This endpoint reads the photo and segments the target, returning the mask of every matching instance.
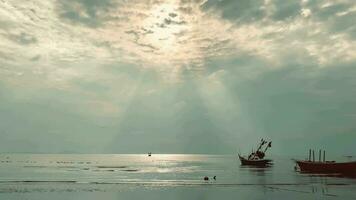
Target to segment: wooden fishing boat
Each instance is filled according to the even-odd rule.
[[[356,161],[350,162],[338,162],[332,161],[320,162],[306,161],[296,160],[296,162],[302,172],[318,173],[323,174],[333,173],[340,174],[356,174]]]
[[[241,165],[247,165],[251,166],[264,167],[272,164],[272,160],[270,159],[264,159],[267,149],[271,147],[271,143],[273,142],[268,142],[262,139],[256,151],[252,151],[250,155],[247,157],[241,156],[243,155],[238,154],[239,159],[241,163]],[[262,148],[266,145],[265,149],[263,151]]]
[[[245,165],[260,166],[267,166],[271,164],[272,164],[272,160],[268,159],[262,159],[250,160],[245,158],[240,155],[239,154],[239,158],[241,162],[241,165]]]
[[[324,150],[323,160],[321,160],[321,149],[319,152],[319,160],[315,161],[314,155],[314,151],[309,150],[309,160],[295,160],[295,161],[299,168],[301,172],[311,173],[322,174],[346,174],[351,175],[356,174],[356,161],[345,162],[327,161],[325,159],[325,152]],[[311,154],[313,155],[311,159]]]

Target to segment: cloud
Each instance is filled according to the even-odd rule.
[[[29,60],[33,61],[37,61],[40,60],[41,56],[39,55],[37,55],[33,57]]]
[[[262,0],[253,1],[245,0],[240,0],[237,4],[236,1],[230,0],[224,0],[218,1],[208,0],[203,3],[201,7],[204,10],[211,11],[209,12],[216,13],[216,12],[224,18],[233,21],[238,21],[243,23],[246,22],[252,22],[257,20],[261,20],[266,14],[264,10],[264,1]]]
[[[10,34],[5,37],[7,37],[11,40],[19,44],[23,45],[27,45],[35,43],[37,43],[37,39],[33,36],[26,33],[23,33],[23,32],[19,34]]]
[[[109,63],[118,59],[123,62],[130,63],[141,63],[140,65],[153,68],[166,74],[167,70],[178,74],[168,77],[179,77],[184,68],[191,69],[200,73],[204,68],[205,60],[222,57],[226,58],[249,54],[264,59],[275,67],[280,66],[292,54],[302,56],[295,60],[310,62],[316,62],[321,66],[326,66],[331,62],[342,60],[347,62],[353,59],[355,55],[354,43],[353,39],[355,29],[352,23],[353,16],[352,1],[340,1],[324,3],[320,1],[253,1],[240,0],[238,4],[234,1],[174,1],[166,2],[158,1],[150,2],[132,1],[128,2],[120,1],[103,1],[77,0],[69,2],[58,1],[54,3],[48,2],[35,5],[25,4],[16,8],[10,4],[2,6],[3,13],[18,12],[27,23],[23,26],[20,20],[3,15],[4,22],[13,22],[1,33],[13,42],[27,45],[29,49],[17,48],[8,43],[2,43],[7,57],[19,60],[30,60],[36,56],[41,54],[41,59],[62,62],[81,62],[92,59],[99,63]],[[21,56],[13,57],[18,51],[22,51]],[[6,62],[12,62],[8,58]]]
[[[110,0],[103,0],[99,1],[91,0],[76,0],[72,1],[57,1],[58,7],[59,16],[63,18],[67,19],[71,22],[85,25],[92,27],[96,27],[101,25],[106,16],[105,13],[109,11],[114,6],[114,1]]]
[[[296,0],[288,1],[278,0],[274,0],[269,4],[272,4],[272,16],[271,14],[272,19],[279,21],[282,20],[292,19],[299,16],[301,8],[300,1]]]
[[[176,21],[170,18],[165,18],[164,20],[165,24],[170,25],[170,24],[179,25],[187,23],[188,22],[182,21]]]
[[[0,3],[0,107],[2,111],[0,118],[7,122],[0,125],[0,129],[15,135],[6,134],[6,141],[20,141],[28,133],[34,138],[23,149],[29,151],[35,147],[39,138],[58,138],[45,133],[57,133],[73,139],[77,144],[81,137],[88,138],[88,142],[77,147],[83,152],[96,144],[100,133],[100,150],[108,152],[127,150],[158,148],[164,142],[164,149],[179,152],[232,152],[238,140],[254,142],[255,137],[266,135],[285,143],[291,136],[297,139],[310,132],[314,142],[325,136],[325,142],[330,142],[338,133],[350,138],[355,128],[352,122],[355,116],[354,67],[356,60],[355,24],[355,2],[346,0],[330,1],[281,1],[273,0],[249,1],[245,0],[235,1],[226,0],[218,1],[193,0],[175,1],[108,1],[95,1],[91,0],[26,2],[14,0]],[[76,145],[67,141],[55,147],[59,150]],[[146,134],[147,138],[132,148],[128,145]],[[24,124],[22,128],[12,122]],[[48,151],[48,146],[39,149]]]

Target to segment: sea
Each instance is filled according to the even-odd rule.
[[[296,171],[294,161],[288,157],[279,156],[274,157],[274,164],[266,168],[242,167],[236,155],[159,154],[153,154],[149,156],[145,154],[0,154],[0,200],[42,200],[46,199],[55,200],[71,199],[76,200],[113,199],[117,200],[126,199],[152,200],[157,199],[196,199],[203,200],[216,199],[220,200],[231,199],[265,200],[274,199],[286,199],[290,200],[299,199],[335,199],[339,200],[356,199],[356,179],[351,177],[317,175],[313,174],[304,174]],[[210,180],[203,180],[206,175]]]

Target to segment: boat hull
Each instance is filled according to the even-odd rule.
[[[334,173],[341,174],[356,174],[356,162],[345,162],[341,163],[331,162],[321,162],[303,161],[297,160],[296,162],[299,167],[301,172],[317,173],[324,174],[330,174]]]
[[[272,160],[266,159],[253,160],[249,160],[239,155],[239,157],[241,164],[242,165],[257,166],[262,167],[267,166],[272,164]]]

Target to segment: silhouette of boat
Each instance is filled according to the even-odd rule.
[[[299,168],[301,172],[311,173],[322,174],[335,174],[352,175],[356,175],[356,161],[345,162],[327,161],[325,159],[325,151],[323,151],[323,161],[321,158],[321,150],[319,150],[319,160],[315,162],[314,150],[309,150],[309,159],[307,160],[295,160],[295,161]]]
[[[248,165],[253,166],[264,167],[272,164],[273,161],[270,159],[263,159],[265,158],[265,154],[267,150],[267,149],[271,147],[272,141],[268,142],[263,139],[261,139],[261,141],[256,151],[252,151],[250,155],[247,158],[239,154],[238,153],[239,160],[240,158],[241,165]],[[261,149],[265,146],[264,150]]]

